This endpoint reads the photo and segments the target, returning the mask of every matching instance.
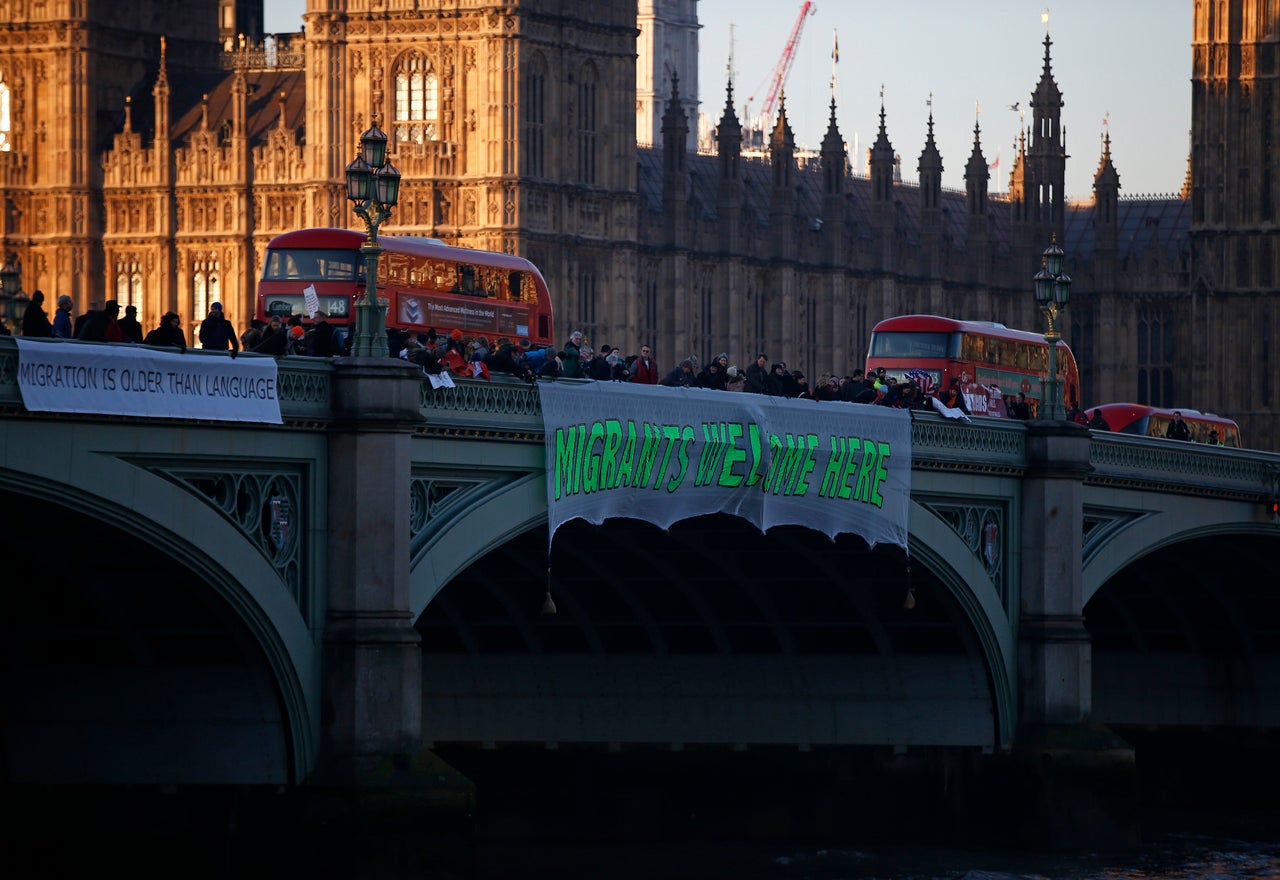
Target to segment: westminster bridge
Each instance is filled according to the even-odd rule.
[[[1032,730],[1106,727],[1127,732],[1218,730],[1270,736],[1280,727],[1280,599],[1275,573],[1280,527],[1267,503],[1280,494],[1280,455],[1087,431],[1065,423],[976,419],[971,425],[924,412],[913,419],[908,551],[790,526],[761,532],[729,515],[702,516],[665,530],[631,519],[567,523],[556,535],[548,580],[546,458],[538,387],[501,379],[436,390],[414,369],[392,360],[285,358],[278,362],[280,425],[28,412],[19,393],[15,343],[0,338],[0,493],[7,531],[4,632],[4,753],[8,783],[217,784],[295,786],[408,776],[433,750],[686,749],[881,747],[894,756],[943,746],[991,756],[1014,751]]]

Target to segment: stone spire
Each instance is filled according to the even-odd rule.
[[[717,228],[722,248],[727,251],[733,251],[741,246],[741,215],[744,196],[741,158],[743,137],[742,126],[733,108],[733,84],[731,78],[727,85],[725,107],[716,132],[719,167],[720,171],[718,201],[719,222]]]
[[[785,91],[780,97],[778,116],[770,138],[770,149],[774,188],[791,188],[793,183],[794,153],[795,144],[794,136],[786,116]]]
[[[726,104],[717,128],[717,139],[720,173],[721,181],[739,181],[741,176],[742,126],[733,107],[733,84],[731,79],[726,87]]]
[[[964,178],[966,186],[966,213],[970,218],[977,217],[985,218],[987,213],[987,200],[990,176],[990,167],[985,159],[981,146],[979,121],[975,120],[973,146],[970,156],[966,164]]]
[[[881,93],[880,122],[877,137],[870,151],[870,174],[873,192],[873,204],[888,204],[892,202],[893,176],[895,158],[894,151],[887,134],[883,87]]]
[[[1094,179],[1094,214],[1095,248],[1099,259],[1109,254],[1114,256],[1118,246],[1118,201],[1120,186],[1119,176],[1112,162],[1110,144],[1109,127],[1104,132],[1102,140],[1102,154]]]
[[[665,237],[668,244],[674,244],[681,240],[686,230],[690,177],[687,165],[687,144],[688,122],[680,101],[678,74],[673,73],[671,96],[663,116],[662,130],[663,138],[663,221],[665,225]]]
[[[846,155],[844,142],[837,127],[835,99],[833,95],[830,104],[829,124],[821,146],[823,181],[823,192],[827,195],[842,195],[845,175]]]
[[[924,221],[937,223],[940,218],[935,216],[940,209],[941,185],[943,166],[942,158],[937,148],[934,136],[934,122],[932,112],[932,94],[927,102],[929,106],[926,141],[918,162],[920,204]]]
[[[686,143],[688,131],[688,121],[680,101],[678,73],[673,73],[671,95],[664,113],[662,122],[664,170],[664,174],[669,177],[686,173]]]
[[[1060,241],[1064,238],[1065,220],[1065,164],[1068,157],[1065,145],[1065,130],[1061,125],[1061,113],[1065,102],[1052,74],[1050,49],[1053,42],[1046,31],[1042,74],[1031,99],[1032,114],[1031,143],[1027,152],[1028,164],[1026,169],[1030,214],[1028,218],[1034,225],[1033,236],[1047,240],[1055,234]]]
[[[770,203],[770,223],[773,231],[772,256],[781,259],[793,259],[795,252],[795,234],[796,188],[794,184],[795,168],[794,152],[795,148],[794,137],[786,116],[785,92],[780,97],[778,117],[770,139],[770,161],[772,172],[772,189]]]

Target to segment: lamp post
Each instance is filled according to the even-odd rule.
[[[21,294],[21,264],[14,253],[10,252],[6,256],[4,264],[0,269],[0,322],[11,329],[15,327],[22,317],[17,312]]]
[[[1040,419],[1058,420],[1064,417],[1061,384],[1057,371],[1056,346],[1061,337],[1055,326],[1055,321],[1068,304],[1071,284],[1071,279],[1063,270],[1064,251],[1057,244],[1055,234],[1050,246],[1043,251],[1041,269],[1034,277],[1035,296],[1039,307],[1046,317],[1049,326],[1044,338],[1048,347],[1046,376],[1042,379],[1042,396]]]
[[[384,307],[377,297],[377,270],[378,256],[382,250],[377,241],[378,227],[389,217],[398,197],[400,173],[386,158],[388,136],[375,124],[361,135],[361,152],[346,168],[347,197],[353,203],[355,212],[364,221],[368,236],[361,248],[366,270],[366,294],[356,305],[356,327],[351,354],[357,357],[386,357],[388,353]]]

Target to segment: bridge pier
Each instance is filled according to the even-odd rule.
[[[1089,472],[1090,432],[1068,421],[1036,421],[1027,424],[1026,451],[1027,470],[1022,484],[1020,612],[1018,620],[1019,722],[1012,753],[994,760],[988,789],[1002,794],[993,800],[1009,812],[1007,823],[1024,845],[1054,849],[1138,844],[1137,777],[1133,748],[1103,726],[1089,724],[1092,711],[1092,663],[1090,638],[1084,624],[1082,567],[1084,478]]]
[[[329,454],[328,551],[328,585],[324,648],[322,745],[315,781],[349,790],[407,782],[422,745],[422,656],[410,602],[409,515],[412,428],[420,421],[421,372],[392,359],[351,358],[336,360],[332,386],[334,416]]]

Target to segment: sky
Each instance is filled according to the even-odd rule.
[[[882,87],[888,137],[902,160],[903,178],[914,181],[932,107],[935,140],[944,163],[943,186],[964,189],[963,169],[972,150],[975,120],[980,124],[983,152],[992,169],[991,191],[1005,191],[1019,129],[1030,124],[1029,100],[1043,70],[1046,0],[813,0],[799,38],[785,86],[788,116],[798,147],[819,148],[830,114],[833,40],[839,40],[835,80],[838,127],[858,168],[877,133]],[[1061,93],[1068,154],[1066,189],[1068,198],[1090,198],[1104,131],[1109,129],[1122,196],[1177,193],[1185,177],[1190,131],[1192,0],[1066,0],[1048,7],[1052,71]],[[804,0],[699,0],[699,88],[702,111],[717,121],[724,107],[732,25],[736,109],[740,117],[749,96],[756,114],[764,101],[769,77],[781,57]],[[306,0],[264,0],[266,32],[298,31]],[[1009,108],[1016,102],[1026,116]]]

